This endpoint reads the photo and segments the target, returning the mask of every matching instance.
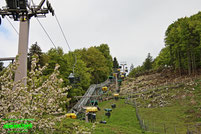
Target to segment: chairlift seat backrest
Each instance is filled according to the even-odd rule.
[[[26,9],[27,1],[28,0],[6,0],[7,6],[8,7],[10,8],[8,9]]]
[[[19,5],[20,9],[26,9],[27,0],[19,0]]]
[[[109,76],[109,79],[113,79],[114,77],[113,76]]]
[[[67,113],[66,116],[68,118],[76,119],[77,117],[78,116],[74,113]]]
[[[112,104],[111,106],[112,108],[116,108],[116,104]]]
[[[107,112],[111,112],[113,110],[111,109],[105,108],[104,110]]]
[[[10,8],[8,9],[17,9],[17,1],[15,0],[6,0],[7,6],[8,7]]]
[[[107,91],[107,87],[102,87],[102,91]]]
[[[122,82],[122,79],[119,79],[118,82]]]

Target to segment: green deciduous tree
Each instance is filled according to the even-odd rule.
[[[55,67],[57,63],[60,65],[59,72],[60,70],[60,74],[58,77],[63,79],[63,86],[67,86],[70,85],[74,87],[69,91],[68,97],[72,98],[71,103],[75,103],[75,98],[74,100],[73,96],[79,96],[83,95],[90,85],[90,84],[99,83],[105,81],[108,77],[109,75],[112,71],[113,62],[112,61],[112,57],[110,54],[110,50],[108,45],[106,44],[101,44],[100,46],[92,47],[88,48],[78,49],[73,52],[64,53],[62,48],[59,47],[55,49],[55,48],[50,49],[47,53],[43,53],[41,57],[42,61],[44,61],[44,63],[48,63],[47,67],[43,72],[44,75],[42,77],[46,78],[53,72]],[[74,74],[75,76],[80,78],[80,82],[78,80],[76,84],[71,85],[68,78],[71,72],[72,74],[74,69]],[[38,49],[36,50],[40,52],[40,50],[35,43],[32,48],[30,52],[30,55],[37,52],[33,51],[36,47]]]
[[[60,68],[60,72],[63,73],[66,71],[65,64],[67,64],[67,61],[65,61],[63,55],[64,57],[64,53],[62,48],[58,47],[59,48],[54,49],[56,48],[52,48],[46,53],[47,57],[48,68],[45,70],[44,74],[48,74],[52,73],[54,69],[56,64],[58,63],[61,67]]]
[[[179,72],[181,76],[183,73],[191,75],[192,74],[196,74],[196,71],[200,69],[201,67],[201,41],[200,43],[201,37],[201,12],[198,13],[190,17],[181,18],[169,25],[165,33],[165,47],[161,50],[159,54],[154,60],[153,67],[154,69],[158,69],[162,67],[170,67]],[[151,69],[151,57],[148,56],[144,63],[143,62],[143,67],[146,71],[147,70]],[[136,74],[140,72],[141,72],[141,67],[136,67],[131,73],[130,71],[130,75]]]
[[[68,86],[70,85],[74,87],[70,90],[69,91],[68,97],[72,98],[70,102],[71,103],[73,103],[77,100],[73,97],[75,96],[79,96],[83,95],[89,86],[91,81],[91,75],[89,71],[89,68],[87,68],[87,64],[83,61],[81,57],[82,57],[81,53],[77,50],[73,52],[71,52],[64,54],[63,49],[58,47],[58,48],[55,49],[55,48],[50,49],[46,54],[48,60],[47,61],[48,65],[47,69],[44,70],[44,74],[47,76],[52,73],[57,63],[61,65],[60,66],[59,71],[61,72],[59,76],[59,77],[63,79],[63,86]],[[78,81],[75,84],[71,85],[68,78],[71,72],[72,74],[73,72],[73,67],[74,69],[74,74],[75,76],[80,78],[80,81]]]
[[[133,67],[132,71],[129,72],[128,76],[131,77],[137,77],[143,73],[144,71],[144,70],[143,66],[138,66],[134,68]]]
[[[72,98],[71,103],[75,102],[76,98],[75,100],[74,96],[82,96],[88,88],[90,84],[91,80],[91,78],[90,80],[91,74],[89,72],[89,68],[87,68],[86,63],[81,59],[81,55],[79,55],[76,51],[74,52],[70,52],[64,55],[64,60],[66,61],[65,68],[67,69],[62,75],[66,80],[66,84],[68,85],[70,84],[68,79],[68,75],[69,77],[70,73],[73,73],[73,66],[74,68],[74,76],[80,78],[80,81],[76,81],[78,82],[74,84],[76,85],[72,85],[73,87],[69,92],[68,97]]]
[[[102,52],[102,53],[104,56],[107,62],[105,63],[107,63],[107,67],[109,67],[109,72],[111,73],[112,72],[113,64],[112,57],[110,53],[110,49],[108,45],[106,44],[102,44],[96,48],[101,52]]]
[[[199,69],[201,65],[201,51],[200,47],[201,31],[201,12],[199,12],[199,13],[190,17],[181,18],[176,21],[170,25],[166,31],[165,36],[165,47],[161,52],[155,61],[154,65],[156,69],[157,68],[162,65],[162,66],[165,64],[173,67],[174,69],[179,71],[182,76],[183,73],[194,74],[196,73],[197,69]],[[169,50],[169,52],[166,51]]]
[[[90,47],[90,48],[86,50],[87,49],[83,49],[81,53],[82,53],[82,60],[86,63],[87,67],[88,69],[89,67],[89,71],[91,75],[91,83],[99,83],[105,81],[109,75],[110,71],[110,69],[107,65],[107,61],[102,52],[100,52],[97,48],[93,47]]]
[[[163,48],[160,52],[158,56],[154,59],[154,61],[153,65],[154,69],[163,68],[169,66],[171,66],[171,59],[170,52],[169,48],[170,46]]]

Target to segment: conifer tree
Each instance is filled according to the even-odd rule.
[[[3,62],[0,62],[0,71],[2,71],[4,67],[3,64]]]
[[[148,70],[152,69],[152,65],[153,61],[152,57],[149,52],[148,55],[143,64],[144,70]]]
[[[113,68],[118,68],[119,66],[119,64],[116,57],[114,57],[113,64]]]

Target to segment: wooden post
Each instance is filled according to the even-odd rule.
[[[166,134],[166,127],[164,123],[164,130],[165,134]]]
[[[174,129],[175,133],[176,134],[177,134],[176,131],[176,124]]]
[[[88,112],[86,112],[85,115],[85,120],[88,124]]]
[[[143,130],[145,130],[144,119],[142,121]]]
[[[187,134],[189,134],[189,125],[187,125]]]

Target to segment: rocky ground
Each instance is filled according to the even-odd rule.
[[[186,75],[181,77],[170,70],[164,70],[160,73],[156,72],[152,74],[140,76],[136,78],[127,78],[123,83],[121,87],[121,95],[125,95],[128,99],[133,99],[137,101],[139,107],[163,107],[170,104],[176,99],[184,99],[187,97],[191,97],[190,101],[191,101],[192,104],[195,104],[194,95],[195,87],[201,82],[196,82],[196,79],[200,79],[201,75],[189,76]]]

